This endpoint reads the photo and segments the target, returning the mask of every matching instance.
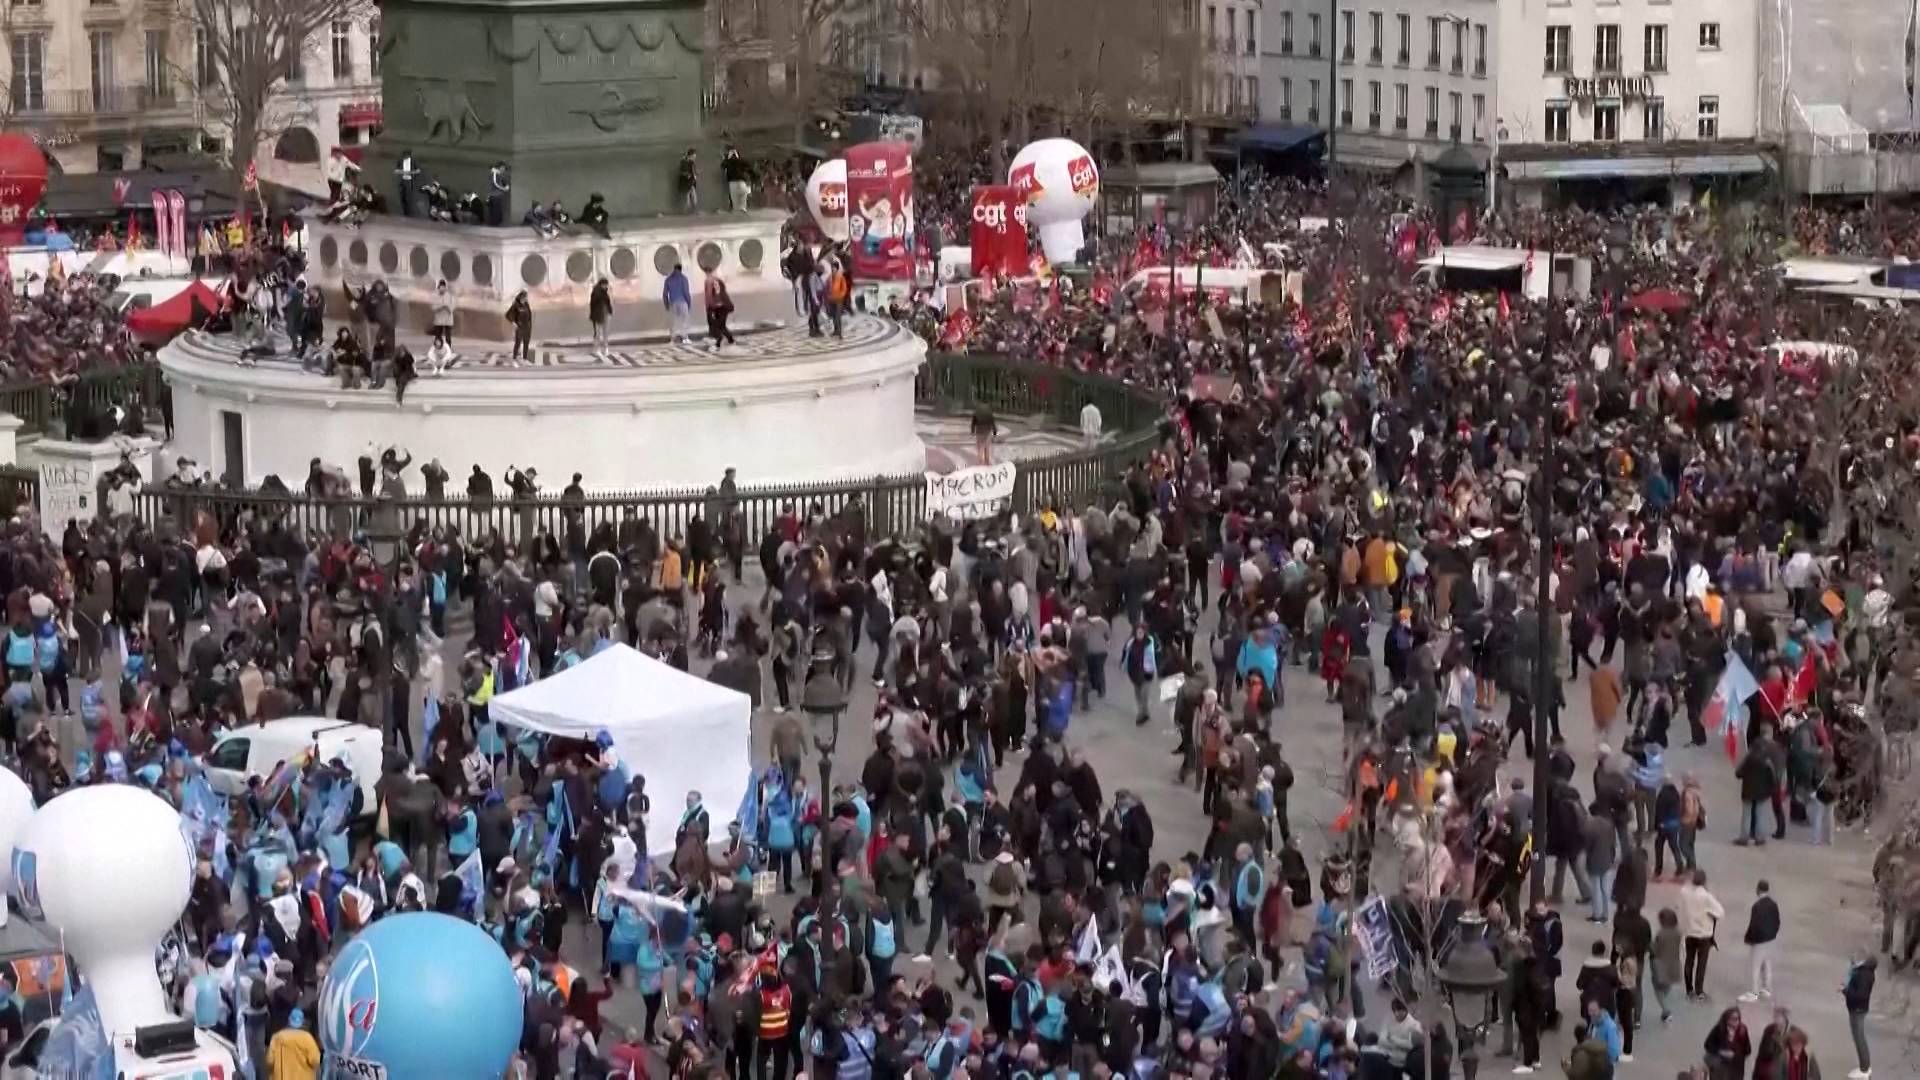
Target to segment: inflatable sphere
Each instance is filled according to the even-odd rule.
[[[1027,205],[1028,222],[1036,226],[1044,253],[1050,263],[1063,266],[1074,262],[1084,244],[1083,219],[1090,213],[1099,197],[1099,171],[1088,151],[1076,142],[1061,138],[1048,138],[1031,143],[1018,153],[1010,166],[1008,183],[1017,189]]]
[[[194,859],[181,832],[178,811],[154,793],[131,785],[109,784],[70,789],[33,812],[14,838],[11,856],[12,894],[28,917],[42,918],[57,933],[92,988],[107,1032],[129,1035],[136,1027],[173,1020],[153,962],[157,947],[188,906]]]
[[[352,1071],[354,1064],[380,1066],[387,1077],[458,1077],[464,1080],[492,1080],[503,1076],[522,1034],[523,1000],[510,963],[500,946],[476,925],[451,916],[422,911],[387,917],[358,932],[335,957],[321,990],[318,1011],[320,1041],[327,1058],[347,1067],[334,1075],[372,1075],[376,1070]]]
[[[29,817],[35,812],[33,797],[26,783],[12,770],[0,766],[0,851],[10,854],[20,833]],[[10,894],[12,890],[12,861],[10,857],[0,861],[0,889]],[[6,924],[9,908],[4,902],[0,902],[0,927]]]
[[[836,243],[845,243],[849,236],[847,177],[846,160],[837,158],[822,162],[812,173],[806,185],[806,200],[813,220],[827,238]]]

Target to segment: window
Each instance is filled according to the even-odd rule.
[[[95,110],[117,109],[114,74],[114,36],[112,31],[96,30],[89,33],[90,75],[90,87]]]
[[[304,81],[305,43],[293,43],[288,47],[289,65],[289,81],[293,83],[300,83]]]
[[[1439,127],[1439,88],[1429,86],[1425,90],[1425,101],[1426,111],[1425,132],[1428,137],[1437,136]]]
[[[145,32],[145,90],[150,100],[163,100],[171,97],[167,67],[168,45],[167,31],[150,29]]]
[[[1473,120],[1472,139],[1476,142],[1484,141],[1487,135],[1485,119],[1486,98],[1484,94],[1477,93],[1472,96],[1473,114]]]
[[[1453,36],[1450,69],[1453,74],[1461,74],[1464,69],[1464,62],[1465,40],[1467,25],[1465,20],[1451,22]]]
[[[1293,50],[1293,41],[1294,21],[1292,12],[1281,12],[1281,37],[1280,52],[1284,55],[1290,55]]]
[[[1699,48],[1703,50],[1718,50],[1721,46],[1720,24],[1716,22],[1703,22],[1699,24],[1698,39]]]
[[[1308,18],[1309,24],[1309,37],[1308,52],[1311,57],[1319,57],[1321,53],[1321,16],[1317,14],[1310,14]]]
[[[207,31],[204,27],[196,27],[194,42],[194,68],[195,88],[203,90],[212,87],[217,80],[214,68],[214,59]]]
[[[1459,92],[1449,92],[1450,139],[1458,141],[1461,135],[1463,104],[1463,95]]]
[[[1245,86],[1244,101],[1247,109],[1252,116],[1257,119],[1260,111],[1259,83],[1257,77],[1247,76],[1245,80]]]
[[[1349,78],[1339,80],[1339,116],[1342,126],[1352,127],[1352,107],[1354,99],[1354,81]]]
[[[1667,71],[1667,27],[1662,24],[1650,24],[1644,27],[1643,39],[1644,43],[1643,71],[1647,73],[1663,73]]]
[[[1319,122],[1320,108],[1320,81],[1316,79],[1309,79],[1309,101],[1308,118],[1309,122],[1315,123]]]
[[[377,78],[381,72],[380,18],[376,15],[369,19],[368,33],[369,74]]]
[[[1256,13],[1249,9],[1245,14],[1245,24],[1244,49],[1245,55],[1252,56],[1257,55],[1256,39]]]
[[[1411,18],[1408,14],[1400,14],[1396,16],[1398,28],[1398,46],[1396,63],[1401,66],[1407,66],[1410,62]]]
[[[1238,22],[1233,12],[1229,10],[1226,14],[1225,25],[1224,51],[1230,55],[1238,52],[1238,36],[1237,32]]]
[[[1436,71],[1440,65],[1440,44],[1442,19],[1435,17],[1429,17],[1429,46],[1426,67]]]
[[[1619,140],[1619,124],[1620,104],[1615,103],[1596,103],[1593,108],[1593,129],[1595,141],[1609,142]]]
[[[1381,123],[1382,107],[1382,82],[1372,80],[1369,84],[1369,128],[1377,131]]]
[[[11,78],[10,83],[11,104],[16,111],[35,112],[45,110],[45,35],[40,33],[16,33],[10,39]]]
[[[1698,99],[1697,122],[1697,138],[1704,140],[1718,139],[1719,100],[1717,96],[1702,96]]]
[[[1564,101],[1556,101],[1546,104],[1544,136],[1545,142],[1568,142],[1570,138],[1570,104]]]
[[[1207,8],[1206,31],[1206,40],[1209,50],[1216,48],[1218,40],[1217,22],[1218,8],[1210,4]]]
[[[353,77],[353,68],[351,46],[351,24],[345,20],[334,20],[331,24],[331,42],[332,76],[337,81],[350,81]]]
[[[1384,16],[1381,12],[1373,12],[1369,14],[1371,44],[1369,51],[1369,62],[1376,64],[1382,63],[1383,58]]]
[[[1643,104],[1643,134],[1646,141],[1665,141],[1664,100],[1656,97],[1647,99]]]
[[[233,737],[220,742],[208,756],[207,763],[210,767],[242,774],[247,773],[251,739],[244,737]]]
[[[1480,24],[1475,27],[1475,54],[1473,74],[1478,77],[1484,77],[1486,73],[1487,57],[1488,28],[1486,24]]]
[[[1571,25],[1551,25],[1546,28],[1545,73],[1550,74],[1570,74]]]
[[[1395,85],[1395,130],[1404,132],[1408,126],[1408,113],[1409,97],[1408,84],[1400,83]]]
[[[1280,94],[1280,120],[1290,120],[1292,116],[1292,82],[1290,77],[1282,77],[1279,84]]]
[[[1341,12],[1341,19],[1339,29],[1341,52],[1341,58],[1343,62],[1352,62],[1354,58],[1355,24],[1354,13],[1350,11]]]
[[[1620,27],[1616,24],[1600,24],[1595,27],[1594,72],[1599,73],[1618,73],[1620,69],[1621,52],[1620,47]]]

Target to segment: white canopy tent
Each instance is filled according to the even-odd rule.
[[[688,791],[699,791],[711,820],[711,838],[722,840],[746,793],[751,769],[751,704],[748,696],[688,674],[617,643],[568,670],[497,697],[488,704],[491,719],[551,735],[593,741],[604,729],[630,773],[644,776],[652,805],[645,845],[650,858],[670,857]]]

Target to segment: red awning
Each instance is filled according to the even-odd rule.
[[[126,326],[137,335],[166,338],[187,329],[208,315],[218,312],[226,303],[219,293],[200,281],[194,281],[183,291],[159,304],[132,312],[126,319]]]
[[[364,102],[344,105],[339,110],[339,124],[344,127],[373,127],[380,126],[382,122],[382,105],[378,102]]]

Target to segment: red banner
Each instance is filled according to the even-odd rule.
[[[973,275],[1019,276],[1027,269],[1028,235],[1024,201],[1015,188],[1009,185],[994,185],[973,188],[972,219],[970,238]]]
[[[174,253],[171,213],[167,196],[163,190],[156,189],[151,192],[151,203],[155,220],[155,248],[162,256],[172,257]]]
[[[862,280],[912,280],[914,275],[913,162],[911,145],[903,142],[879,142],[854,145],[846,150],[848,219],[852,276]]]
[[[191,259],[194,253],[187,231],[187,212],[186,201],[182,193],[176,189],[169,189],[168,200],[172,218],[171,238],[174,242],[176,256],[185,259]]]

